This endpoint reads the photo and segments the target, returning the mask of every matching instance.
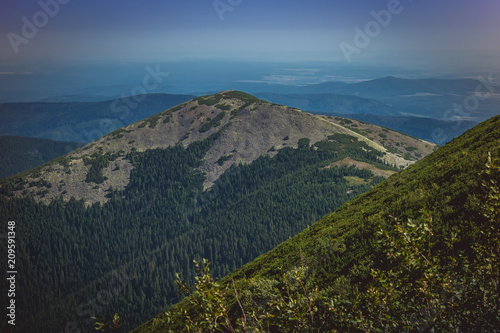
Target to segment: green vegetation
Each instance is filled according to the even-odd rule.
[[[247,103],[265,102],[259,99],[254,96],[241,91],[228,91],[230,92],[226,92],[223,94],[224,98],[237,99]]]
[[[221,124],[222,119],[225,117],[226,113],[227,112],[222,111],[214,118],[209,120],[200,127],[199,131],[200,133],[204,133],[210,130],[211,128],[220,126]]]
[[[173,113],[174,112],[180,111],[182,109],[188,104],[185,103],[183,103],[167,110],[167,112]]]
[[[70,159],[66,157],[62,157],[58,159],[58,163],[64,167],[67,168],[69,167]]]
[[[203,96],[196,99],[195,99],[198,103],[200,105],[214,106],[214,105],[218,104],[223,97],[223,95],[219,93],[219,94],[212,95],[208,96]]]
[[[234,98],[244,102],[244,104],[237,109],[231,111],[231,118],[235,117],[237,114],[252,104],[259,102],[267,103],[268,102],[259,99],[249,94],[239,91],[232,91],[230,92],[226,92],[224,95],[225,98]]]
[[[500,270],[497,264],[500,254],[500,167],[493,164],[490,156],[483,185],[488,191],[483,203],[484,232],[479,241],[470,249],[461,248],[462,236],[469,231],[456,228],[450,233],[440,234],[430,214],[424,212],[420,218],[402,223],[394,218],[394,225],[378,233],[379,242],[387,254],[388,263],[384,263],[384,268],[371,270],[372,281],[367,283],[367,289],[360,292],[359,288],[346,288],[348,281],[340,278],[330,288],[324,285],[320,287],[314,279],[313,268],[298,265],[275,279],[262,278],[238,284],[241,289],[237,290],[234,278],[225,279],[225,283],[218,283],[212,276],[208,261],[204,259],[202,269],[199,262],[194,262],[199,275],[195,277],[196,283],[193,288],[177,274],[178,291],[189,295],[194,288],[194,293],[183,302],[163,314],[161,319],[155,317],[149,330],[171,332],[179,330],[190,332],[298,332],[302,331],[327,332],[355,331],[360,332],[466,331],[483,332],[495,331],[500,323],[500,304],[498,286],[500,279]],[[336,243],[334,252],[345,254],[346,248],[343,243]]]
[[[113,140],[116,136],[123,134],[124,133],[130,133],[133,131],[131,130],[125,130],[124,128],[120,128],[120,129],[114,131],[109,134],[111,136],[113,136]]]
[[[148,120],[150,124],[149,128],[155,128],[158,123],[159,119],[161,116],[161,114],[158,114],[149,118],[148,119]]]
[[[337,150],[350,149],[353,151],[364,151],[368,152],[373,156],[381,157],[385,154],[369,146],[366,142],[357,140],[358,138],[350,135],[337,133],[332,135],[328,136],[328,141],[321,141],[315,144],[315,146],[321,149],[335,149]]]
[[[119,315],[116,313],[111,321],[107,322],[104,321],[104,319],[98,319],[94,317],[93,318],[95,321],[94,325],[94,329],[97,331],[101,331],[104,333],[108,333],[108,332],[117,330],[121,327]]]
[[[344,118],[336,117],[335,116],[335,120],[339,121],[342,126],[346,125],[350,125],[353,124],[352,120]]]
[[[188,331],[186,316],[199,325],[204,325],[200,318],[214,313],[215,308],[220,309],[217,325],[204,331],[232,331],[273,332],[277,330],[294,332],[299,331],[342,332],[396,332],[435,331],[492,332],[500,327],[499,269],[497,264],[500,253],[500,115],[483,123],[422,160],[330,214],[292,238],[225,277],[212,288],[194,294],[139,328],[135,332],[153,332]],[[191,302],[197,298],[210,300],[211,295],[218,295],[210,305],[201,309]],[[204,271],[201,280],[208,281],[209,272]]]
[[[350,143],[358,141],[358,138],[350,135],[337,133],[329,136],[328,135],[328,139],[332,141],[334,141],[339,144],[350,144]]]
[[[149,128],[155,128],[158,123],[158,122],[162,115],[162,113],[159,113],[144,120],[138,127],[139,128],[143,128],[147,126],[149,123]]]
[[[302,138],[298,140],[298,148],[308,148],[310,145],[310,139],[308,138]]]
[[[216,104],[215,107],[221,110],[226,111],[227,111],[231,109],[231,106],[230,105],[222,104]]]
[[[221,166],[227,161],[231,159],[233,155],[224,155],[226,156],[222,156],[216,163],[220,166]]]
[[[102,170],[108,166],[110,161],[115,161],[119,154],[111,154],[109,153],[103,154],[100,152],[95,152],[90,157],[85,157],[83,160],[85,165],[91,165],[86,177],[86,183],[91,183],[92,182],[96,184],[100,184],[107,180],[107,177],[103,176]]]

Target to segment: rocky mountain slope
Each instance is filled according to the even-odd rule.
[[[311,145],[324,141],[334,144],[344,139],[364,145],[365,149],[379,153],[381,161],[399,168],[404,168],[432,152],[436,146],[425,141],[407,136],[397,132],[353,120],[308,114],[297,109],[265,102],[241,92],[229,91],[209,96],[199,97],[151,117],[115,131],[53,162],[29,172],[18,175],[14,186],[9,187],[10,192],[17,196],[29,196],[38,201],[48,202],[61,196],[66,201],[73,197],[84,200],[88,204],[107,201],[110,189],[123,190],[128,184],[133,165],[127,156],[131,152],[143,152],[151,149],[171,147],[179,143],[186,147],[194,142],[203,140],[216,133],[221,133],[205,156],[199,169],[206,173],[205,188],[209,188],[221,175],[233,165],[241,163],[247,164],[264,155],[272,156],[283,147],[297,148],[299,139],[308,138]],[[333,135],[341,135],[337,140]],[[6,184],[0,184],[5,190]]]

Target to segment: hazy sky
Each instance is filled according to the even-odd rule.
[[[491,61],[493,66],[500,53],[500,0],[392,0],[388,1],[348,0],[155,0],[2,0],[0,15],[0,63],[13,63],[36,60],[58,61],[63,60],[98,60],[159,61],[179,59],[218,58],[295,61],[300,60],[332,60],[346,61],[345,48],[348,44],[348,57],[352,62],[372,60],[391,61],[408,57],[434,59],[438,62],[464,62],[471,65]],[[356,26],[366,34],[366,27],[370,28],[369,45],[365,39],[356,38]],[[371,11],[381,14],[381,23],[376,23]],[[344,42],[344,52],[340,46]]]

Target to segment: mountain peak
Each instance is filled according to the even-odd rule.
[[[385,163],[403,168],[433,151],[435,145],[378,127],[339,118],[317,116],[292,108],[267,102],[241,91],[231,90],[196,98],[143,120],[117,130],[79,149],[43,166],[14,177],[7,181],[16,185],[6,186],[6,182],[0,183],[0,190],[8,188],[15,196],[30,196],[39,201],[48,202],[62,196],[65,201],[71,198],[84,199],[87,204],[98,202],[105,203],[111,190],[124,190],[127,186],[134,166],[129,154],[155,149],[164,149],[180,144],[185,148],[196,142],[200,142],[212,138],[210,147],[206,153],[199,168],[205,175],[204,189],[211,187],[218,178],[234,164],[249,164],[261,156],[274,156],[278,150],[285,148],[298,148],[300,139],[307,139],[310,145],[329,141],[333,144],[332,135],[341,135],[353,142],[357,142],[368,150],[377,152]]]

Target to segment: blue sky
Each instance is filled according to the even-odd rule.
[[[497,66],[496,59],[500,53],[500,2],[496,0],[401,0],[379,1],[357,0],[344,1],[332,0],[180,0],[104,0],[3,0],[0,15],[0,63],[16,63],[26,61],[162,61],[180,59],[230,59],[296,61],[317,60],[344,61],[346,57],[339,45],[344,42],[355,47],[356,27],[364,31],[368,23],[375,20],[371,12],[387,11],[391,4],[399,9],[397,14],[392,14],[389,23],[375,32],[368,45],[356,49],[360,52],[352,54],[352,62],[370,61],[377,62],[419,58],[438,63],[454,62],[472,66],[476,63]],[[26,27],[23,35],[26,19],[31,24],[38,23],[36,33]],[[216,1],[224,11],[221,18],[214,5]],[[46,14],[41,3],[53,13]]]

